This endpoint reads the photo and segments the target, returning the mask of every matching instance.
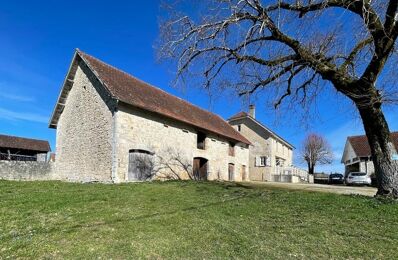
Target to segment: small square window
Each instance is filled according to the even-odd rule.
[[[229,156],[235,156],[235,144],[230,142],[229,143]]]
[[[205,145],[206,135],[203,133],[202,132],[198,132],[197,135],[197,148],[200,149],[204,150],[205,149]]]
[[[258,167],[271,166],[271,160],[270,160],[271,158],[267,156],[260,156],[256,157],[255,167],[256,166]]]

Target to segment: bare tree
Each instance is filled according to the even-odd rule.
[[[397,82],[394,78],[396,70],[397,52],[395,45],[398,34],[398,0],[267,0],[205,0],[192,2],[193,7],[189,9],[185,1],[181,0],[173,3],[168,2],[164,7],[168,10],[161,24],[161,32],[159,53],[162,58],[170,58],[177,63],[177,79],[183,79],[198,73],[203,76],[203,87],[208,90],[220,86],[236,90],[242,97],[266,89],[276,108],[285,102],[301,105],[306,108],[323,88],[333,86],[333,89],[353,102],[362,120],[370,146],[379,184],[378,195],[398,197],[398,163],[392,160],[392,154],[396,153],[390,138],[390,131],[382,110],[382,104],[397,102]],[[190,77],[190,82],[196,83],[197,77]]]
[[[167,180],[200,180],[200,176],[193,171],[192,161],[179,150],[174,148],[169,147],[157,154],[151,155],[149,156],[145,154],[139,154],[134,157],[135,163],[135,169],[139,174],[139,179],[144,181],[148,180],[152,180],[156,178]]]
[[[184,179],[197,180],[197,179],[193,172],[193,167],[191,162],[178,150],[170,148],[167,148],[165,152],[163,152],[164,156],[158,156],[158,160],[157,173],[160,178],[171,180],[182,180]]]
[[[310,134],[306,136],[303,142],[300,153],[301,153],[301,158],[306,162],[308,166],[308,170],[309,174],[314,174],[314,170],[316,165],[330,164],[333,160],[333,153],[329,144],[326,139],[322,136],[315,134]]]
[[[134,157],[135,163],[135,169],[139,175],[139,180],[143,181],[152,180],[156,175],[158,171],[155,160],[154,156],[149,156],[146,154],[138,154]]]

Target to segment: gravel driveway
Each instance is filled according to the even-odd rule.
[[[374,187],[358,186],[332,185],[316,184],[303,184],[299,183],[295,184],[291,183],[266,182],[250,182],[256,185],[262,185],[272,187],[284,188],[288,189],[313,191],[326,192],[340,194],[356,194],[368,196],[374,196],[378,190]]]

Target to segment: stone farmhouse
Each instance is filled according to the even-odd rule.
[[[373,175],[375,171],[374,166],[372,160],[371,152],[367,137],[364,134],[359,136],[352,136],[348,137],[346,141],[344,150],[341,161],[345,166],[345,176],[350,172],[365,172],[369,176]],[[397,151],[398,149],[398,132],[391,132],[391,138]]]
[[[244,112],[240,112],[228,119],[228,122],[239,132],[249,140],[252,144],[249,148],[249,164],[250,180],[261,181],[273,181],[292,182],[309,181],[309,177],[307,172],[293,166],[293,152],[294,146],[278,135],[255,118],[255,107],[251,105],[248,113]]]
[[[89,55],[77,50],[75,53],[50,120],[49,126],[56,129],[56,142],[55,179],[75,181],[123,182],[145,180],[151,178],[189,178],[215,180],[214,179],[237,181],[248,180],[249,152],[250,141],[219,116],[202,109],[146,83]],[[285,163],[290,164],[291,160]]]
[[[28,138],[5,135],[0,135],[0,160],[13,161],[32,161],[45,162],[47,159],[47,155],[49,151],[51,151],[48,141],[34,139]]]

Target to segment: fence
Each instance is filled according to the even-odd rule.
[[[293,166],[289,167],[279,167],[277,166],[273,175],[273,181],[282,182],[294,182],[295,178],[297,181],[304,182],[311,182],[311,179],[307,171]]]
[[[31,156],[16,154],[0,153],[0,160],[15,161],[37,161],[37,155]]]

